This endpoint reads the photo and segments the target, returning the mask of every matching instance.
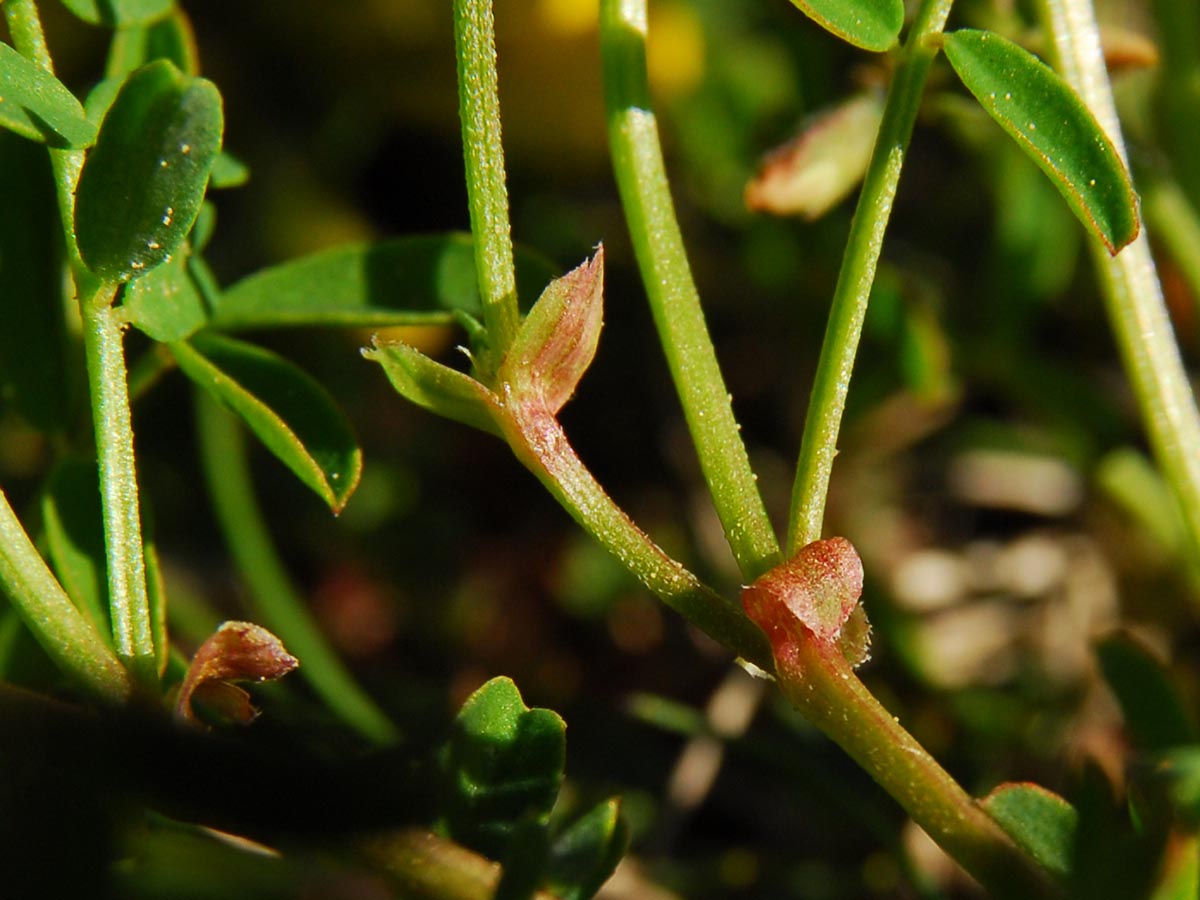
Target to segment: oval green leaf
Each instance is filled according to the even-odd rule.
[[[896,44],[904,22],[904,0],[792,0],[793,4],[826,30],[853,45],[870,51],[881,52],[888,50]]]
[[[1000,785],[982,801],[982,806],[1011,838],[1034,859],[1052,873],[1065,878],[1070,874],[1079,814],[1065,799],[1038,785],[1029,783],[1009,783]]]
[[[361,477],[362,455],[350,425],[323,387],[305,372],[274,353],[251,344],[212,334],[199,334],[190,341],[171,343],[171,351],[184,373],[241,418],[269,450],[285,464],[337,513],[344,507]]]
[[[126,288],[122,305],[128,321],[153,339],[162,342],[178,341],[189,337],[207,323],[207,310],[203,299],[190,274],[187,252],[182,248],[172,258],[146,275],[131,282]]]
[[[185,239],[201,205],[209,173],[220,148],[223,125],[222,102],[213,83],[181,74],[169,61],[161,60],[140,68],[128,78],[106,114],[95,146],[90,152],[80,175],[75,217],[77,238],[85,264],[109,283],[125,281],[142,274],[165,261]]]
[[[96,139],[96,127],[88,121],[78,100],[54,75],[34,63],[7,44],[0,43],[0,125],[26,138],[46,143],[52,147],[78,149],[90,146]]]
[[[1114,146],[1076,93],[1051,69],[1023,48],[991,32],[965,29],[944,36],[945,55],[964,84],[985,109],[1051,179],[1081,222],[1114,254],[1136,237],[1140,228],[1136,199],[1127,170]]]
[[[396,325],[451,325],[459,312],[482,318],[472,237],[458,232],[441,235],[415,236],[337,247],[258,272],[225,290],[213,314],[212,327],[230,330],[298,326],[380,327]],[[523,298],[535,298],[557,273],[553,264],[529,250],[516,251],[518,292]]]
[[[81,19],[91,24],[108,26],[112,27],[134,25],[152,21],[164,15],[172,8],[174,0],[62,0],[64,6]]]

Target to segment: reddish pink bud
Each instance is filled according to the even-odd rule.
[[[843,626],[857,607],[863,584],[863,570],[860,558],[851,543],[844,538],[836,537],[808,544],[787,561],[776,567],[743,590],[743,604],[749,617],[765,630],[774,644],[794,630],[796,620],[823,643],[834,643],[840,638]]]
[[[176,706],[177,715],[186,720],[195,721],[191,703],[195,695],[212,701],[227,716],[241,722],[251,721],[256,714],[244,691],[228,683],[239,680],[261,681],[278,679],[296,668],[300,663],[287,652],[279,639],[266,629],[252,623],[231,621],[224,623],[203,643],[194,656],[178,695]]]

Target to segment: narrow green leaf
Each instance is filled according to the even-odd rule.
[[[53,147],[78,149],[90,146],[96,139],[96,129],[86,118],[78,100],[54,75],[31,61],[7,44],[0,43],[0,125],[28,139],[44,142]]]
[[[526,707],[514,682],[504,676],[489,681],[468,699],[459,713],[444,759],[447,783],[446,820],[453,838],[495,859],[503,858],[515,830],[521,822],[550,812],[562,782],[565,759],[565,722],[553,711]]]
[[[62,0],[64,6],[81,19],[91,24],[113,27],[133,25],[152,21],[164,15],[172,8],[174,0]]]
[[[1165,667],[1141,644],[1130,635],[1119,633],[1101,642],[1097,648],[1100,665],[1106,681],[1117,697],[1130,735],[1138,746],[1147,751],[1161,751],[1196,741],[1196,730],[1185,704]]]
[[[205,325],[207,320],[207,310],[203,299],[190,274],[186,246],[182,246],[173,257],[144,276],[132,281],[126,288],[122,305],[129,322],[155,340],[165,342],[179,341],[189,337]]]
[[[103,523],[98,476],[95,461],[68,458],[59,462],[50,474],[42,501],[42,509],[49,559],[59,580],[74,604],[90,618],[100,634],[107,637],[111,634],[107,585]]]
[[[1126,169],[1115,148],[1077,94],[1056,73],[1023,48],[988,31],[965,29],[946,34],[943,48],[952,67],[983,107],[1053,181],[1077,217],[1114,254],[1134,239],[1140,229],[1136,198]]]
[[[1000,785],[981,802],[984,808],[1009,836],[1038,862],[1051,872],[1063,878],[1069,877],[1079,817],[1075,809],[1063,798],[1037,785],[1025,783]]]
[[[76,201],[76,235],[85,262],[96,274],[110,282],[124,281],[143,274],[166,260],[186,238],[200,207],[211,167],[220,148],[223,125],[222,102],[213,83],[181,74],[170,61],[160,60],[136,70],[125,82],[105,117],[97,141],[82,169]]]
[[[190,22],[182,10],[177,8],[167,15],[151,23],[139,23],[120,28],[114,34],[110,45],[105,74],[107,78],[121,78],[145,64],[158,59],[168,59],[181,71],[189,75],[198,75],[199,67],[195,39]]]
[[[404,398],[436,414],[498,436],[502,434],[492,415],[494,400],[490,392],[480,383],[466,374],[432,360],[414,348],[399,342],[385,342],[376,340],[374,348],[363,350],[364,357],[381,364],[393,386]]]
[[[340,512],[356,487],[361,474],[362,456],[351,427],[324,388],[302,370],[268,350],[233,339],[202,333],[187,342],[171,343],[171,350],[184,374],[241,417],[264,445],[325,501],[335,513]]]
[[[152,534],[148,533],[144,537],[144,552],[148,599],[158,676],[162,678],[166,671],[170,655],[170,646],[168,630],[167,599],[165,581],[155,541]]]
[[[621,814],[619,798],[612,798],[597,805],[575,821],[554,839],[548,869],[548,887],[559,900],[587,900],[594,895],[609,877],[624,854],[629,840],[629,828]]]
[[[314,325],[368,327],[399,325],[453,324],[458,313],[482,317],[471,236],[451,232],[444,235],[415,236],[335,248],[259,272],[227,288],[214,314],[213,326],[225,330]],[[516,258],[519,295],[535,298],[557,273],[553,265],[534,253],[519,250]]]
[[[58,219],[50,160],[42,147],[5,132],[0,132],[0,197],[4,206],[0,218],[0,355],[0,396],[38,429],[49,432],[68,428],[70,387],[72,383],[63,300],[61,226]]]
[[[904,0],[792,0],[793,4],[821,26],[836,36],[857,47],[876,52],[886,51],[896,44],[904,22]]]

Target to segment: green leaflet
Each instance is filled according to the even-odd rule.
[[[791,0],[794,4],[818,24],[835,35],[853,45],[867,50],[879,52],[885,51],[896,45],[904,20],[904,0]]]
[[[182,10],[174,9],[170,14],[149,24],[139,23],[120,28],[114,33],[110,46],[105,74],[107,78],[121,78],[145,64],[158,59],[168,59],[180,70],[189,75],[198,75],[199,65],[195,39],[190,22]]]
[[[361,476],[362,456],[351,427],[322,386],[302,370],[277,355],[254,345],[213,334],[199,334],[189,341],[172,343],[169,347],[185,374],[243,419],[263,444],[337,513],[345,506]]]
[[[221,145],[223,118],[221,98],[213,83],[181,74],[168,60],[159,60],[137,70],[126,80],[104,118],[97,141],[83,166],[78,187],[75,217],[77,239],[85,264],[107,282],[122,282],[141,275],[165,261],[183,242],[199,210],[211,168]]]
[[[64,6],[81,19],[93,25],[120,26],[133,25],[152,21],[164,15],[172,8],[174,0],[62,0]]]
[[[122,305],[129,322],[155,340],[165,342],[179,341],[189,337],[205,325],[207,320],[207,311],[204,301],[189,272],[189,257],[184,246],[172,258],[146,275],[131,282],[126,288]]]
[[[1165,666],[1139,641],[1129,634],[1119,632],[1103,640],[1096,648],[1100,667],[1106,681],[1116,696],[1125,720],[1125,725],[1135,745],[1146,751],[1161,751],[1192,743],[1197,739],[1197,732],[1184,700]]]
[[[0,43],[0,125],[26,138],[47,143],[52,147],[78,149],[90,146],[96,140],[96,129],[86,118],[78,100],[56,77],[6,44]]]
[[[943,40],[946,57],[965,85],[985,109],[1051,179],[1081,222],[1114,254],[1136,237],[1140,228],[1136,198],[1125,166],[1113,145],[1079,97],[1058,75],[1026,50],[991,32],[966,29],[947,34]]]
[[[1013,840],[1049,871],[1061,877],[1069,876],[1079,817],[1077,812],[1066,800],[1037,784],[1001,784],[982,801],[983,807]]]
[[[452,324],[460,313],[482,318],[472,240],[466,233],[406,237],[333,248],[256,273],[225,290],[214,312],[213,327],[228,330],[296,326],[383,327],[393,325]],[[552,265],[534,253],[518,250],[516,256],[518,288],[522,297],[535,298],[557,273]]]
[[[612,873],[625,851],[629,838],[629,827],[621,814],[620,799],[613,798],[598,804],[573,822],[554,838],[550,851],[546,874],[550,889],[559,900],[587,900],[595,894]]]

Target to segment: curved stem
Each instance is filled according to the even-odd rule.
[[[844,407],[870,293],[904,159],[911,137],[928,70],[938,50],[929,39],[942,31],[953,0],[924,0],[907,40],[887,97],[877,140],[858,201],[834,295],[808,409],[793,491],[787,546],[788,555],[821,537],[826,501]]]
[[[652,313],[702,469],[729,544],[746,581],[752,581],[779,561],[779,546],[756,483],[702,311],[673,206],[647,84],[645,45],[647,28],[645,0],[604,0],[601,7],[601,33],[609,139],[618,188]]]
[[[771,654],[761,631],[738,609],[703,584],[693,574],[658,547],[609,496],[574,451],[556,418],[546,409],[517,402],[505,402],[507,415],[499,417],[504,436],[521,462],[532,471],[573,518],[667,605],[736,654],[768,672],[772,669]]]
[[[1156,459],[1180,500],[1193,554],[1200,557],[1200,417],[1166,307],[1144,226],[1136,240],[1113,257],[1092,239],[1091,248],[1110,321],[1127,374],[1130,378]],[[1053,41],[1056,66],[1088,106],[1126,161],[1127,157],[1099,39],[1099,30],[1089,0],[1041,0],[1043,19]]]
[[[205,393],[195,391],[198,436],[203,467],[216,515],[237,567],[251,591],[255,613],[301,662],[299,671],[330,710],[364,738],[380,746],[398,742],[400,735],[396,727],[357,683],[326,640],[280,560],[255,497],[255,490],[238,422]]]
[[[114,704],[125,701],[131,695],[132,685],[128,673],[89,620],[71,601],[34,546],[4,494],[0,490],[0,582],[28,628],[58,667],[91,693]]]
[[[475,258],[484,318],[491,350],[490,367],[493,372],[512,343],[519,325],[519,318],[502,141],[491,0],[454,0],[454,12],[459,100],[471,228],[475,241]]]

